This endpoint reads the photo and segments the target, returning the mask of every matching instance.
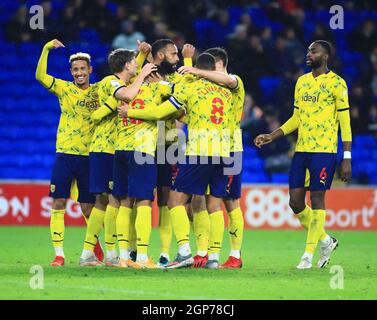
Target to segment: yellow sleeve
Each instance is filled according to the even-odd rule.
[[[166,81],[160,81],[157,83],[158,89],[158,90],[163,97],[169,96],[173,94],[173,84],[170,83]]]
[[[47,74],[47,63],[49,51],[53,46],[53,44],[52,46],[53,41],[50,41],[44,46],[40,57],[38,63],[36,70],[35,76],[38,81],[46,88],[50,90],[51,88],[54,84],[54,80],[55,78],[50,75]]]
[[[342,78],[340,82],[336,88],[335,93],[336,109],[341,131],[341,137],[342,141],[352,141],[352,135],[350,121],[350,116],[348,98],[348,89],[345,81]]]
[[[335,98],[336,108],[338,112],[344,110],[349,109],[348,98],[348,89],[346,84],[344,80],[342,78],[335,90]]]
[[[143,66],[145,60],[147,56],[144,53],[140,52],[139,52],[136,58],[137,68],[136,74],[139,74]]]
[[[99,121],[108,115],[116,111],[118,100],[112,96],[110,96],[103,105],[102,105],[95,111],[91,114],[91,117],[93,121]]]
[[[133,118],[147,120],[160,120],[174,113],[181,108],[176,106],[177,104],[176,100],[171,101],[172,97],[170,99],[166,101],[162,104],[158,106],[153,105],[149,105],[147,108],[141,109],[129,109],[127,113],[128,117]]]
[[[341,137],[342,141],[352,141],[352,134],[350,122],[350,114],[349,109],[344,110],[343,108],[343,111],[338,111],[338,118],[340,126],[341,133]]]
[[[299,103],[300,105],[299,93],[300,81],[299,79],[296,83],[295,87],[294,96],[294,107],[300,108]]]
[[[291,133],[297,129],[299,125],[299,108],[295,106],[294,108],[294,112],[291,118],[286,121],[280,128],[283,131],[284,135],[287,135]]]
[[[192,67],[193,66],[192,59],[193,58],[184,58],[184,66],[188,66]]]

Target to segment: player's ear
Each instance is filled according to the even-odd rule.
[[[157,55],[160,60],[164,60],[165,56],[165,55],[162,51],[158,51],[160,52],[157,52]]]
[[[89,74],[92,74],[93,70],[93,68],[90,64],[89,69]]]

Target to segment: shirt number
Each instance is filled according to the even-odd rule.
[[[211,122],[217,125],[222,123],[224,114],[223,110],[224,106],[224,104],[221,98],[214,98],[212,101],[212,107],[211,114],[210,118]]]
[[[136,109],[144,109],[145,104],[144,100],[140,99],[135,99],[131,104],[131,108]],[[123,123],[126,127],[127,126],[130,124],[139,124],[144,122],[144,120],[131,118],[125,117],[127,118],[123,118]]]

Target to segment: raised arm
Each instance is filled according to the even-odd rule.
[[[184,44],[184,45],[182,49],[182,54],[184,61],[184,66],[189,66],[191,67],[193,65],[192,62],[193,57],[195,53],[195,48],[193,45],[189,44]]]
[[[137,68],[137,74],[139,74],[141,72],[144,62],[146,59],[151,50],[151,45],[146,42],[141,42],[138,40],[137,39],[138,49],[138,54],[136,58]]]
[[[129,102],[135,98],[143,82],[148,75],[152,72],[157,70],[157,67],[153,64],[151,63],[147,63],[142,69],[140,73],[135,79],[132,83],[132,84],[126,87],[124,86],[119,88],[115,93],[115,97],[119,100],[126,101],[124,102]]]
[[[36,78],[44,87],[49,88],[52,86],[54,78],[50,75],[47,74],[47,63],[49,51],[52,49],[55,49],[60,47],[64,47],[64,46],[59,40],[55,39],[46,44],[43,48],[41,55],[39,59],[35,75]]]

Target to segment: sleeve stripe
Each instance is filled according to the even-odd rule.
[[[350,109],[348,108],[342,108],[344,109],[339,109],[336,111],[340,112],[345,111]]]
[[[169,98],[169,102],[171,102],[174,106],[176,109],[180,109],[181,105],[173,96]]]
[[[120,89],[123,88],[127,87],[123,85],[119,87],[114,91],[113,96],[115,97],[116,92]]]
[[[55,82],[55,78],[53,78],[53,81],[51,85],[48,89],[49,90],[52,88]]]
[[[112,111],[116,111],[110,107],[107,103],[104,103],[104,105]]]
[[[234,91],[239,87],[239,83],[238,78],[234,75],[230,74],[230,76],[236,80],[236,86],[230,90]]]
[[[295,106],[294,107],[295,109],[299,109],[299,107]]]

